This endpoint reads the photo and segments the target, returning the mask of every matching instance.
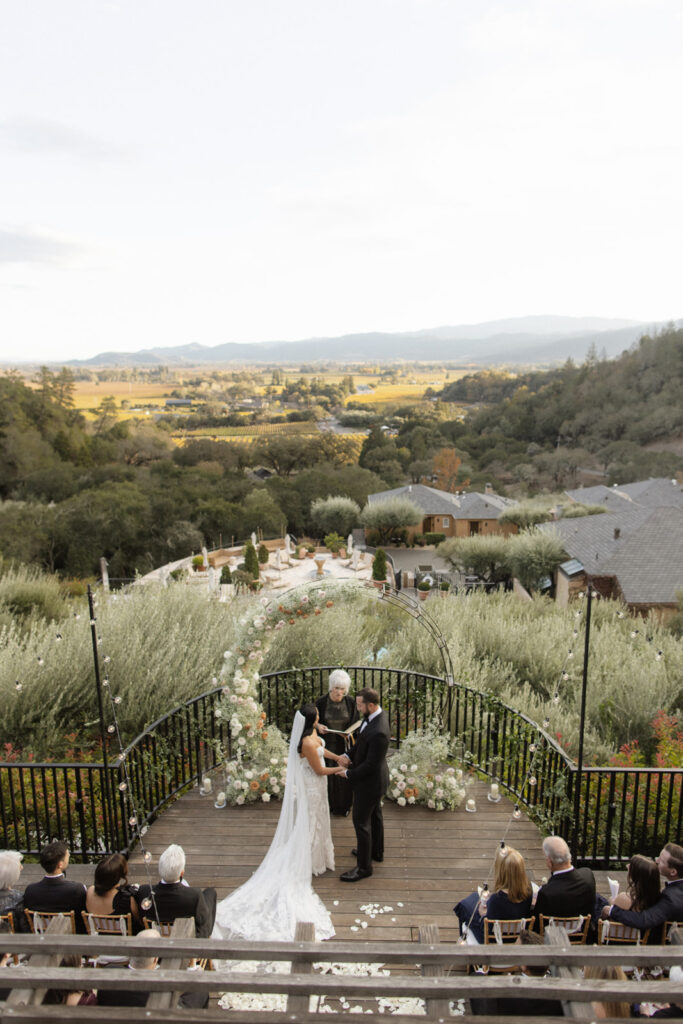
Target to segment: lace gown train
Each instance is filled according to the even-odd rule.
[[[335,934],[329,912],[311,886],[311,873],[319,874],[335,866],[327,796],[326,776],[318,776],[307,762],[297,756],[295,771],[288,770],[287,787],[291,787],[292,801],[284,801],[277,830],[271,846],[262,863],[247,882],[218,904],[213,937],[226,939],[235,938],[250,941],[293,941],[297,921],[313,922],[317,941],[330,938]],[[323,764],[324,755],[322,746],[319,755]]]

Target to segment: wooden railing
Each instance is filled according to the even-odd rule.
[[[526,807],[543,830],[559,832],[572,842],[575,862],[599,868],[619,867],[635,852],[655,855],[663,844],[681,835],[683,823],[683,769],[609,768],[587,767],[579,777],[574,763],[545,729],[496,698],[459,683],[449,685],[444,678],[402,670],[362,666],[349,666],[354,688],[369,686],[378,690],[396,748],[408,732],[437,718],[451,736],[456,752],[466,767],[495,779],[515,802]],[[217,687],[183,704],[150,725],[125,750],[123,756],[111,760],[108,775],[102,764],[0,763],[0,845],[34,855],[50,838],[62,838],[69,844],[73,858],[87,861],[108,852],[130,851],[135,841],[124,786],[129,787],[140,827],[146,828],[166,805],[219,763],[221,750],[230,756],[231,738],[225,720],[214,717],[221,689]],[[265,674],[259,682],[259,696],[269,720],[287,734],[295,708],[327,692],[329,674],[336,665]],[[580,785],[580,821],[573,820],[575,786]]]
[[[25,967],[0,970],[0,987],[12,989],[0,1019],[29,1021],[62,1020],[172,1021],[234,1021],[270,1024],[274,1021],[329,1023],[331,1008],[336,1024],[357,1024],[359,1009],[378,1013],[378,1000],[420,1000],[390,1016],[400,1022],[444,1021],[452,1001],[488,998],[563,1000],[567,1017],[595,1019],[592,1002],[683,1002],[683,983],[669,980],[609,981],[582,979],[580,969],[586,966],[659,967],[683,966],[683,949],[680,945],[600,947],[571,946],[559,928],[547,936],[545,946],[477,946],[440,943],[436,925],[422,926],[419,943],[404,943],[312,941],[312,925],[301,923],[294,942],[260,943],[184,938],[178,931],[170,939],[158,939],[154,946],[140,937],[68,936],[51,926],[47,935],[8,935],[4,944],[10,950],[31,958]],[[114,1009],[42,1005],[46,990],[61,991],[88,990],[99,987],[150,993],[147,1007]],[[284,997],[281,1009],[187,1010],[173,1008],[178,993],[246,993],[255,997],[277,995]],[[161,969],[154,971],[59,967],[63,956],[121,955],[123,949],[130,956],[160,955]],[[554,976],[465,974],[466,969],[475,965],[519,965],[521,952],[526,968],[550,967]],[[231,970],[230,961],[287,962],[290,971],[247,973]],[[184,970],[188,960],[208,955],[218,967],[217,971]],[[332,963],[361,965],[358,973],[321,973],[317,966]],[[368,976],[362,965],[381,964],[385,970]],[[473,1021],[466,1003],[462,1022]],[[545,1017],[552,1022],[562,1017]]]

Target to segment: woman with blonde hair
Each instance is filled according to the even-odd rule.
[[[625,1018],[631,1018],[631,1005],[627,1002],[611,1002],[595,1001],[591,1004],[596,1018],[600,1019]],[[607,980],[627,982],[627,978],[622,968],[616,965],[585,966],[584,973],[584,980]]]
[[[484,941],[484,918],[491,920],[516,920],[530,917],[533,893],[531,884],[528,878],[523,857],[516,849],[503,845],[497,851],[494,867],[493,891],[487,899],[485,894],[473,893],[457,904],[454,910],[459,919],[463,933],[467,932],[480,943]]]

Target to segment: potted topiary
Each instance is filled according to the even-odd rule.
[[[260,565],[266,565],[269,560],[269,553],[268,549],[264,543],[261,543],[257,550],[258,561]]]
[[[331,532],[324,537],[324,543],[327,548],[332,554],[333,557],[337,557],[340,550],[344,543],[344,539],[337,532]]]
[[[429,591],[431,590],[431,583],[427,580],[422,580],[417,584],[418,595],[421,601],[425,601],[429,595]]]
[[[311,543],[305,545],[306,554],[308,558],[313,558],[316,550],[315,545]]]
[[[232,583],[232,576],[230,568],[228,564],[224,564],[221,570],[220,584],[223,585]]]
[[[244,559],[245,571],[255,580],[259,580],[260,571],[258,555],[254,546],[250,540],[246,542],[244,549]]]
[[[382,548],[378,548],[374,556],[372,566],[372,582],[378,589],[382,588],[386,582],[387,564],[386,553]]]
[[[204,560],[203,555],[199,554],[192,557],[192,566],[194,572],[198,572],[203,571],[204,567]]]
[[[450,584],[448,581],[442,580],[439,585],[441,594],[442,597],[446,597],[450,589]]]
[[[224,564],[221,569],[220,580],[220,590],[221,600],[225,602],[234,589],[231,570],[228,564]]]
[[[298,543],[295,547],[295,557],[298,559],[302,559],[306,557],[306,553]]]

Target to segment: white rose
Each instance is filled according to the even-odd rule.
[[[407,784],[403,781],[401,781],[397,783],[397,788],[401,791],[405,790]]]
[[[415,804],[415,799],[417,799],[413,796],[410,796],[408,799],[408,803],[411,804]]]
[[[427,781],[426,784],[427,789],[433,789],[434,785],[435,784],[431,781]]]
[[[264,791],[261,798],[263,802],[269,802],[271,798],[269,793],[265,792]]]
[[[414,785],[416,781],[415,778],[411,777],[406,780],[408,785],[411,786],[413,786]]]
[[[411,764],[411,770],[412,772],[416,772],[418,768],[417,764],[413,764],[412,766]]]
[[[402,796],[398,798],[397,802],[399,806],[405,806],[406,804],[406,799]]]
[[[239,745],[241,746],[245,746],[246,744],[246,739],[243,737],[239,737],[238,742]]]
[[[228,659],[229,658],[232,656],[232,652],[228,650],[224,651],[224,659]]]
[[[396,788],[392,790],[392,796],[397,799],[400,795],[400,790]]]
[[[245,801],[245,799],[243,795],[239,795],[236,799],[236,801],[235,801],[237,805],[243,805]]]
[[[453,775],[455,773],[455,769],[453,767],[449,767],[447,770],[447,774],[449,775]]]
[[[247,779],[251,779],[255,776],[252,770],[249,770],[245,771],[245,778]]]
[[[436,783],[440,783],[442,780],[442,775],[435,775],[435,781]]]
[[[432,809],[436,808],[435,807],[434,801],[430,799],[427,803],[428,808]]]
[[[438,799],[442,799],[444,796],[444,792],[442,788],[437,788],[435,791],[435,795]]]
[[[407,773],[408,768],[406,764],[401,764],[400,767],[401,772],[405,773],[406,771]]]
[[[275,794],[279,794],[281,790],[280,791],[280,787],[277,783],[273,783],[271,789],[272,787],[272,792]]]

